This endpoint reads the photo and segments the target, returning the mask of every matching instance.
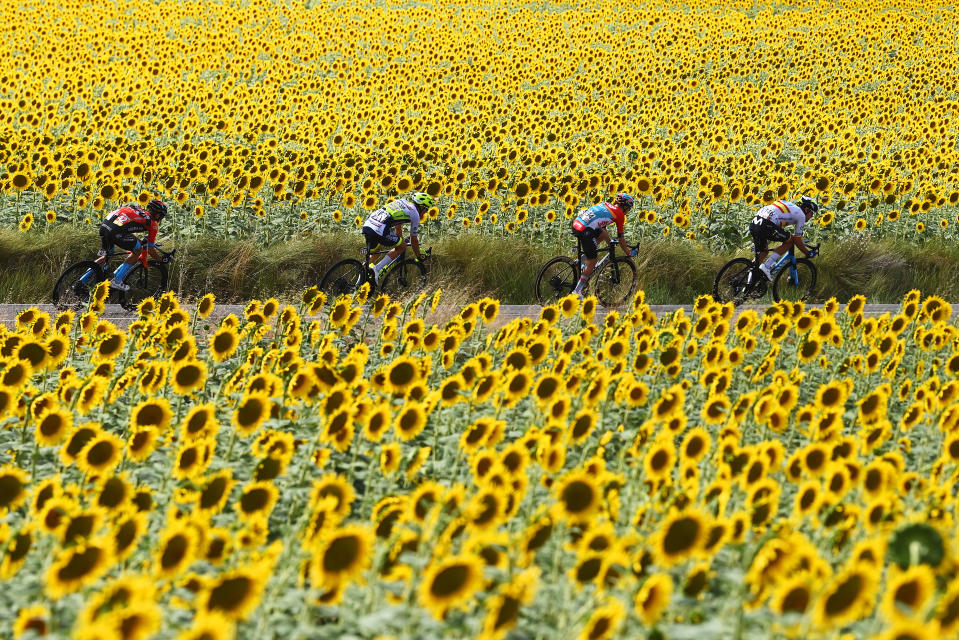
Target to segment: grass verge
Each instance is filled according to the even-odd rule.
[[[327,268],[342,257],[358,256],[361,243],[358,235],[338,233],[263,246],[248,240],[227,240],[212,236],[186,240],[178,248],[171,279],[174,288],[187,299],[212,291],[220,302],[235,302],[257,297],[295,298],[305,287],[318,283]],[[830,242],[816,260],[819,270],[818,299],[834,296],[842,303],[860,292],[876,303],[896,303],[909,289],[917,288],[925,295],[939,295],[952,302],[959,301],[959,247],[937,239],[920,244],[894,239],[871,241],[854,236]],[[430,269],[434,284],[463,300],[490,294],[507,304],[534,303],[533,283],[541,265],[554,255],[568,253],[573,241],[558,246],[533,244],[521,239],[492,238],[478,233],[438,239],[433,243],[435,258]],[[22,234],[15,230],[0,229],[0,302],[30,303],[47,301],[57,276],[70,263],[93,256],[99,243],[96,233],[63,227],[43,234]],[[684,304],[709,291],[718,268],[733,255],[716,255],[688,241],[665,239],[645,241],[636,260],[640,287],[645,289],[649,303]]]

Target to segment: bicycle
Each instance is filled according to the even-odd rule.
[[[93,289],[101,282],[113,277],[113,269],[108,268],[112,257],[120,255],[129,256],[132,251],[111,251],[102,265],[94,260],[84,260],[67,267],[60,276],[54,286],[52,300],[55,306],[60,309],[72,308],[79,309],[85,306]],[[172,261],[176,251],[165,252],[157,244],[157,250],[163,257],[162,262],[150,259],[147,248],[140,249],[137,263],[122,280],[131,288],[125,291],[110,289],[110,296],[116,295],[116,302],[129,311],[135,309],[143,299],[157,296],[168,290],[168,273],[166,265]],[[89,271],[92,276],[86,277]]]
[[[368,282],[375,288],[376,284],[370,258],[390,252],[392,247],[371,251],[365,246],[361,249],[365,261],[349,258],[339,261],[329,268],[320,281],[319,289],[331,299],[341,296],[354,293],[363,283]],[[408,260],[406,251],[381,271],[379,290],[395,298],[419,292],[426,287],[427,272],[424,262],[431,256],[432,246],[422,253],[422,260]]]
[[[596,264],[591,278],[598,299],[604,307],[613,307],[623,304],[634,291],[637,281],[637,274],[635,265],[629,256],[615,256],[615,245],[611,244],[597,251],[607,253]],[[580,240],[576,246],[577,260],[565,256],[558,256],[551,259],[541,268],[535,283],[535,294],[539,303],[543,305],[554,302],[571,293],[579,280],[581,268],[585,260]],[[638,242],[629,249],[638,250]]]
[[[754,260],[743,257],[734,258],[725,264],[719,271],[714,281],[713,298],[720,303],[732,302],[737,306],[750,299],[757,300],[765,296],[770,282],[759,268],[761,252],[754,250]],[[772,268],[777,271],[772,282],[773,300],[807,301],[812,295],[817,279],[817,269],[810,258],[818,255],[820,245],[809,245],[810,253],[808,258],[796,258],[792,246]]]

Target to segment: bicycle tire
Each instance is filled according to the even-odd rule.
[[[355,259],[344,259],[330,267],[324,275],[320,282],[319,288],[331,301],[341,296],[354,293],[368,278],[364,273],[364,264]]]
[[[752,261],[741,257],[730,260],[720,269],[714,281],[713,292],[713,299],[720,303],[732,302],[735,306],[741,304],[747,299],[753,288],[748,282],[748,276],[752,268]]]
[[[576,261],[566,256],[557,256],[548,261],[541,269],[535,282],[535,294],[538,302],[542,305],[550,304],[571,293],[575,287],[580,276],[580,272]]]
[[[380,291],[395,299],[406,297],[421,292],[426,286],[426,269],[422,263],[401,258],[390,266],[383,280],[380,284]]]
[[[106,279],[106,275],[102,267],[97,263],[90,260],[75,263],[67,268],[60,276],[54,286],[52,294],[52,302],[59,309],[80,309],[86,306],[90,295],[95,285]],[[92,268],[95,280],[89,285],[81,284],[80,279]]]
[[[126,310],[135,310],[142,300],[152,297],[157,298],[168,289],[168,273],[165,266],[159,262],[150,260],[148,270],[139,262],[127,273],[123,280],[124,284],[128,285],[130,289],[126,291],[119,291],[119,304]]]
[[[603,306],[608,308],[620,306],[627,301],[635,290],[637,279],[637,273],[635,265],[628,257],[615,257],[602,265],[594,277],[594,290],[599,301]]]
[[[812,297],[813,292],[817,279],[817,269],[811,260],[804,258],[796,259],[796,271],[798,282],[793,282],[791,265],[784,266],[776,275],[773,282],[773,299],[777,302],[784,300],[793,301],[809,301]]]

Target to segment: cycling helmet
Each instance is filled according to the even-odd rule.
[[[161,200],[151,200],[147,206],[147,210],[153,219],[159,221],[163,219],[167,213],[167,207]]]
[[[416,204],[421,211],[424,211],[435,205],[435,202],[432,196],[427,193],[421,192],[416,192],[411,196],[411,201]]]
[[[808,212],[814,215],[818,212],[819,207],[817,203],[809,196],[803,195],[800,201],[800,207],[804,209]]]
[[[629,211],[633,207],[634,201],[633,197],[631,195],[624,193],[620,193],[616,195],[615,203],[623,209],[624,213]]]

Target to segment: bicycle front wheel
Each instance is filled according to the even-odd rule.
[[[426,270],[422,263],[401,259],[390,265],[380,286],[381,291],[395,299],[409,296],[418,293],[426,287]]]
[[[738,305],[745,301],[751,291],[752,287],[749,281],[749,275],[752,268],[752,262],[745,258],[735,258],[724,265],[718,273],[714,282],[713,297],[718,303],[726,303],[731,302]]]
[[[168,274],[164,265],[158,262],[150,260],[148,269],[143,264],[139,262],[130,270],[124,278],[123,282],[130,287],[128,291],[121,291],[119,296],[121,306],[126,310],[135,310],[142,300],[152,297],[156,299],[168,289]]]
[[[812,297],[817,278],[817,269],[811,261],[805,258],[796,259],[795,268],[791,265],[784,266],[776,275],[773,284],[773,297],[776,302],[783,300],[794,301],[809,301]]]
[[[623,257],[614,257],[613,259],[603,264],[595,275],[594,289],[599,302],[605,307],[615,307],[623,304],[629,299],[635,288],[637,278],[635,265],[630,259]]]
[[[104,272],[100,265],[93,261],[81,261],[67,268],[58,279],[54,287],[52,295],[52,302],[59,309],[79,309],[85,306],[94,287],[106,277]]]
[[[565,256],[559,256],[552,259],[545,264],[538,275],[535,284],[535,295],[540,305],[550,304],[571,293],[575,287],[579,278],[579,269],[575,260]]]
[[[318,288],[332,301],[341,296],[351,294],[357,290],[366,280],[363,263],[354,259],[344,259],[331,267],[322,278]]]

